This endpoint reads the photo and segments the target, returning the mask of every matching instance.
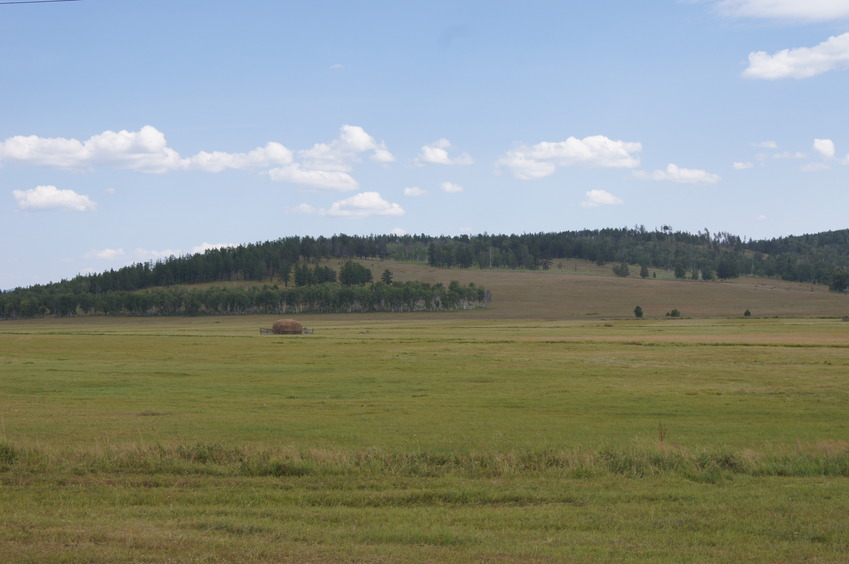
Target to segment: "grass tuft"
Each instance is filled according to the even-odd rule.
[[[120,447],[64,452],[47,452],[0,442],[0,468],[3,472],[34,475],[65,474],[77,475],[100,474],[196,475],[260,477],[335,476],[433,478],[451,476],[474,479],[530,477],[550,474],[577,479],[609,475],[636,479],[652,477],[681,477],[698,482],[712,483],[735,476],[822,477],[849,477],[849,443],[816,443],[808,445],[774,446],[767,450],[720,448],[695,450],[659,442],[608,447],[595,450],[583,448],[557,450],[553,448],[504,452],[385,452],[374,448],[355,452],[322,449],[299,452],[283,449],[253,450],[206,443]]]
[[[18,458],[18,449],[4,441],[0,443],[0,471],[4,471],[14,464]]]

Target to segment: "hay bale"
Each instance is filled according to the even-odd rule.
[[[272,329],[273,334],[301,334],[303,331],[303,325],[298,321],[291,319],[282,319],[274,322]]]

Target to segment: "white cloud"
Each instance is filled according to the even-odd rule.
[[[509,152],[496,163],[498,168],[505,168],[509,170],[513,176],[519,179],[526,180],[542,178],[552,175],[556,170],[556,165],[551,162],[536,160],[528,157],[520,148]]]
[[[749,53],[749,65],[743,73],[743,77],[760,79],[801,78],[809,78],[833,70],[843,68],[849,68],[849,32],[838,36],[834,36],[816,46],[782,50],[772,55],[762,51]]]
[[[178,249],[170,249],[154,250],[141,248],[137,248],[130,252],[125,251],[123,248],[106,248],[92,250],[82,256],[86,259],[94,259],[114,261],[120,258],[122,263],[129,264],[164,259],[174,256],[182,256],[182,251]]]
[[[770,149],[778,149],[778,144],[774,141],[769,140],[760,142],[752,144],[754,147]]]
[[[287,182],[304,185],[347,191],[358,189],[359,184],[348,172],[328,170],[315,170],[307,169],[296,163],[285,167],[275,168],[268,171],[270,178],[275,181]]]
[[[191,251],[192,254],[203,253],[208,250],[217,249],[228,248],[232,248],[237,246],[236,244],[226,243],[220,243],[216,244],[205,242],[199,245],[192,248]]]
[[[294,207],[285,209],[287,212],[302,215],[307,215],[320,214],[321,210],[309,204],[303,203]]]
[[[781,160],[788,159],[802,159],[808,157],[805,153],[797,151],[796,152],[788,151],[783,151],[785,152],[777,153],[773,154],[771,158]]]
[[[121,248],[115,249],[109,248],[105,248],[107,249],[93,250],[85,254],[83,258],[94,258],[107,260],[111,260],[126,255],[125,251]]]
[[[604,190],[591,190],[586,192],[585,199],[581,204],[582,207],[589,208],[597,207],[605,205],[619,205],[624,203],[623,200]]]
[[[100,166],[128,169],[146,173],[164,173],[174,171],[199,171],[215,173],[230,169],[241,170],[266,170],[271,180],[339,190],[356,190],[359,185],[350,173],[354,164],[359,163],[364,152],[372,162],[387,164],[396,160],[384,143],[376,140],[360,126],[345,125],[340,128],[339,136],[330,143],[318,143],[309,149],[298,151],[296,160],[292,151],[280,143],[272,142],[244,153],[234,153],[219,151],[201,151],[189,157],[183,157],[168,145],[164,134],[153,126],[146,125],[138,131],[106,131],[84,140],[30,136],[13,136],[0,142],[0,162],[12,162],[34,166],[43,166],[74,170],[92,170]]]
[[[849,3],[843,0],[719,0],[718,7],[722,13],[731,17],[738,17],[799,20],[804,21],[825,21],[849,18]]]
[[[813,149],[819,153],[826,158],[833,158],[835,155],[835,146],[833,141],[829,139],[815,139],[813,143]]]
[[[468,153],[464,153],[454,156],[449,155],[449,150],[453,148],[452,143],[447,139],[443,138],[422,147],[419,154],[415,159],[415,163],[420,166],[427,164],[460,165],[470,165],[475,162]]]
[[[421,197],[426,195],[427,191],[419,187],[416,186],[404,188],[403,195],[409,197]]]
[[[8,138],[0,144],[0,161],[7,161],[36,166],[43,166],[66,169],[89,169],[99,166],[128,169],[148,173],[163,173],[176,170],[194,170],[217,172],[226,169],[240,169],[259,168],[290,163],[292,159],[291,151],[279,143],[269,143],[248,153],[201,152],[189,158],[182,158],[178,152],[168,146],[164,134],[148,124],[136,132],[122,131],[105,131],[84,141],[62,138],[46,138],[35,136],[16,136]]]
[[[405,212],[399,204],[387,202],[378,192],[365,192],[333,203],[329,209],[322,209],[306,204],[301,204],[289,210],[291,213],[308,214],[336,217],[362,218],[374,216],[403,216]]]
[[[401,236],[407,235],[408,232],[405,229],[401,228],[395,228],[390,231],[390,234],[394,235]]]
[[[161,172],[181,167],[181,159],[174,149],[168,148],[163,133],[150,126],[146,126],[136,133],[123,130],[119,132],[107,131],[92,137],[85,141],[62,138],[44,138],[36,136],[17,136],[11,137],[0,143],[0,160],[10,161],[37,166],[44,166],[67,169],[82,169],[100,165],[131,169],[147,172]]]
[[[640,152],[642,147],[638,142],[615,141],[600,135],[579,139],[571,137],[561,142],[542,142],[531,146],[521,145],[509,151],[496,162],[497,167],[509,170],[514,177],[521,179],[532,179],[541,178],[553,174],[557,167],[574,166],[627,168],[639,166],[639,159],[635,154]]]
[[[329,143],[317,143],[311,148],[297,152],[298,161],[287,166],[272,169],[268,172],[272,180],[339,190],[356,190],[359,186],[358,182],[349,174],[354,164],[360,161],[360,154],[367,152],[371,153],[370,160],[385,164],[395,161],[395,157],[388,150],[383,142],[378,142],[360,126],[343,125],[337,139]]]
[[[228,169],[260,169],[282,164],[290,164],[293,159],[292,152],[280,143],[270,142],[264,147],[258,148],[246,153],[207,152],[203,151],[183,161],[185,169],[209,172],[218,172]]]
[[[67,189],[61,190],[51,185],[44,185],[28,190],[13,190],[13,196],[17,201],[19,209],[37,211],[77,211],[82,212],[95,210],[97,206],[89,197]]]
[[[674,164],[668,164],[665,170],[656,170],[651,172],[645,171],[634,171],[633,175],[638,178],[659,181],[669,181],[679,183],[706,184],[712,184],[717,182],[722,178],[718,175],[709,173],[703,170],[682,168]]]
[[[826,170],[830,170],[831,166],[825,163],[810,163],[803,166],[799,169],[803,172],[820,172]]]
[[[335,171],[350,171],[353,163],[358,162],[360,153],[372,151],[371,160],[382,163],[394,162],[395,158],[387,149],[384,143],[379,143],[360,126],[343,125],[338,138],[328,144],[320,143],[315,144],[312,148],[298,152],[298,156],[304,166],[309,169]]]
[[[732,166],[736,170],[743,170],[750,169],[754,167],[754,164],[750,162],[734,162]]]
[[[164,259],[173,256],[177,257],[181,255],[182,251],[178,249],[148,250],[150,249],[137,248],[134,252],[137,258],[136,260],[147,260]]]
[[[441,183],[441,190],[447,193],[459,193],[464,191],[463,187],[457,184],[452,182],[447,181]]]

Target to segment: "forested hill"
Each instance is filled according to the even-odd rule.
[[[268,284],[279,295],[275,298],[278,309],[284,309],[288,299],[284,291],[307,287],[324,287],[331,301],[339,299],[334,288],[351,288],[367,284],[385,292],[392,280],[352,282],[321,262],[326,259],[349,260],[346,265],[357,265],[349,259],[385,259],[426,262],[440,268],[468,268],[549,269],[556,265],[558,259],[583,259],[613,266],[618,275],[632,274],[626,265],[674,271],[678,278],[710,280],[750,275],[829,285],[833,290],[844,291],[849,287],[849,229],[767,240],[746,240],[730,233],[677,232],[665,227],[651,231],[641,227],[510,235],[438,236],[416,235],[387,235],[314,237],[287,237],[272,241],[207,250],[202,253],[137,264],[96,274],[80,275],[72,279],[0,293],[0,318],[37,315],[65,315],[88,311],[109,312],[110,307],[93,305],[97,299],[102,303],[124,296],[111,310],[128,311],[127,301],[152,300],[153,291],[139,295],[140,290],[217,282],[254,281]],[[436,287],[418,302],[407,296],[408,304],[432,303],[437,307],[464,307],[485,299],[485,289],[463,288],[462,297],[449,304],[444,299],[445,288]],[[176,312],[204,311],[204,305],[190,305],[207,296],[193,296],[172,309]],[[353,309],[374,307],[372,298],[361,296],[353,301]],[[139,308],[147,313],[169,309],[144,302]],[[232,313],[243,308],[229,304],[223,312]],[[258,299],[254,290],[253,295],[238,298],[244,302]],[[207,313],[222,313],[221,308],[209,307]],[[458,286],[451,297],[458,298]],[[401,293],[400,284],[392,292]]]

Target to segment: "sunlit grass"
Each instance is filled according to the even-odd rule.
[[[316,333],[294,337],[259,335],[270,318],[98,319],[4,323],[0,328],[0,541],[7,561],[470,561],[839,561],[849,550],[849,536],[839,517],[849,509],[849,423],[846,419],[849,325],[837,319],[527,320],[426,316],[316,316],[304,320]]]

